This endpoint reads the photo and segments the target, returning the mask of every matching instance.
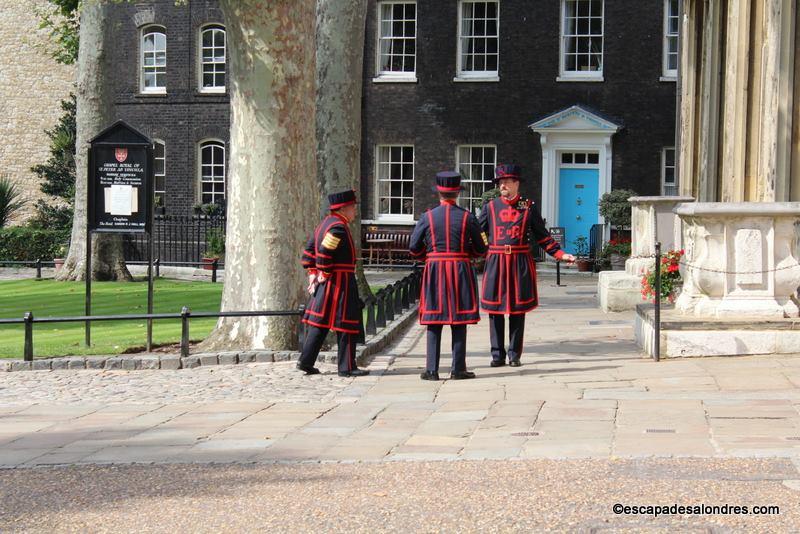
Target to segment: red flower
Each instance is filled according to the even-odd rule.
[[[676,264],[672,264],[667,267],[667,271],[670,272],[675,272],[679,270],[679,266]]]

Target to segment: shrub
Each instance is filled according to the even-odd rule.
[[[667,299],[670,303],[674,300],[675,285],[682,280],[679,270],[681,259],[684,254],[684,250],[671,250],[661,257],[660,272],[661,300]],[[642,289],[641,293],[644,300],[651,300],[655,303],[656,293],[655,269],[649,271],[642,279]]]
[[[627,238],[610,239],[604,246],[601,255],[604,257],[608,257],[612,254],[618,254],[626,257],[631,255],[631,240]]]
[[[604,217],[607,222],[619,228],[625,228],[630,227],[631,221],[631,206],[628,197],[636,196],[636,192],[628,189],[618,189],[602,195],[598,205],[600,215]]]
[[[219,258],[224,256],[225,250],[225,236],[224,231],[220,228],[215,228],[208,231],[206,235],[206,251],[205,253],[206,257],[214,257]]]
[[[0,176],[0,228],[6,226],[13,214],[20,210],[28,202],[21,197],[21,192],[11,180],[6,176]]]
[[[35,261],[36,259],[49,260],[57,256],[59,250],[69,238],[69,232],[23,227],[13,227],[0,230],[0,259],[12,261]]]

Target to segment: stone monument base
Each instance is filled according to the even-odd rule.
[[[800,353],[800,318],[766,318],[762,319],[749,317],[738,320],[732,317],[721,319],[693,317],[681,314],[672,307],[661,305],[660,358],[778,354]],[[654,324],[654,304],[637,304],[634,332],[636,342],[646,355],[652,357],[654,350],[655,329]]]

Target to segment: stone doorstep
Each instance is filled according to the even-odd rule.
[[[194,354],[183,358],[178,355],[125,355],[106,357],[91,356],[83,357],[75,356],[37,359],[32,362],[20,360],[0,360],[0,372],[40,370],[44,371],[85,369],[112,370],[173,370],[243,363],[264,362],[296,361],[301,353],[293,351],[220,351],[220,352]],[[357,348],[356,359],[359,366],[367,366],[371,361],[371,356],[378,353],[410,325],[417,316],[417,305],[415,304],[367,341],[366,345]],[[328,363],[337,363],[337,351],[320,352],[320,361]],[[393,358],[381,363],[387,367]]]

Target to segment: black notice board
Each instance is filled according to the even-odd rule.
[[[89,158],[89,230],[97,232],[128,233],[144,233],[150,231],[153,190],[153,157],[152,144],[148,138],[120,120],[92,140]]]
[[[563,248],[565,244],[565,227],[551,227],[549,230],[552,238]]]

